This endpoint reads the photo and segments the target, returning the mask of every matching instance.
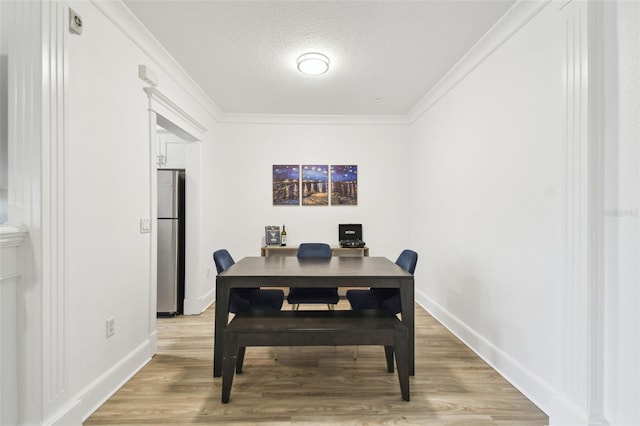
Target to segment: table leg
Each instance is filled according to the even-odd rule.
[[[385,351],[385,355],[387,363],[387,368],[389,373],[393,373],[394,371],[394,365],[393,367],[394,359],[394,347],[392,346],[386,346],[384,347]]]
[[[222,364],[224,352],[224,330],[227,324],[229,316],[228,308],[229,304],[230,290],[228,284],[221,278],[217,278],[216,283],[215,317],[214,330],[214,343],[213,366],[213,377],[220,377],[222,374]]]
[[[238,349],[238,336],[235,334],[225,336],[225,344],[223,364],[222,391],[222,395],[221,399],[223,403],[228,403],[230,398],[230,394],[232,386],[234,374],[236,367]]]
[[[414,287],[414,283],[413,278],[409,280],[402,280],[400,287],[400,291],[402,311],[401,314],[403,323],[407,326],[408,334],[409,370],[409,374],[414,377],[415,373],[415,310]]]
[[[409,385],[408,345],[409,341],[406,328],[396,327],[394,338],[394,344],[399,383],[400,385],[402,398],[405,402],[410,400],[409,389],[410,383]]]

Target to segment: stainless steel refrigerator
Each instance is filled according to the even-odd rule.
[[[158,189],[157,206],[158,221],[157,233],[157,316],[173,316],[183,313],[184,299],[185,253],[185,172],[181,169],[163,169],[158,171],[157,185]]]

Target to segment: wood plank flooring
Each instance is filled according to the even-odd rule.
[[[157,356],[86,420],[85,425],[131,425],[142,424],[165,425],[209,424],[260,425],[312,425],[329,424],[354,425],[548,425],[548,417],[420,307],[416,305],[416,375],[410,379],[411,402],[402,402],[396,374],[387,373],[383,347],[359,347],[357,360],[353,360],[353,347],[278,347],[278,361],[273,358],[273,348],[247,348],[243,374],[235,376],[230,404],[221,404],[221,378],[212,378],[213,306],[201,315],[158,320],[159,346]],[[341,301],[338,309],[348,309],[348,302]]]

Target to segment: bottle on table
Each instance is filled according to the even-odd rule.
[[[281,236],[281,246],[286,246],[287,240],[287,235],[285,227],[285,225],[283,224]]]

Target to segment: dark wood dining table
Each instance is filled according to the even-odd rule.
[[[413,376],[415,371],[414,338],[415,315],[414,310],[414,277],[386,257],[333,257],[329,259],[299,259],[295,257],[245,257],[217,276],[216,283],[213,371],[214,377],[220,377],[222,373],[222,364],[224,349],[224,330],[229,320],[229,297],[231,288],[258,287],[364,287],[400,288],[402,306],[401,319],[408,329],[409,345],[409,374]]]

